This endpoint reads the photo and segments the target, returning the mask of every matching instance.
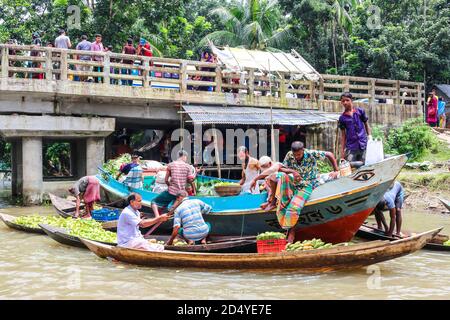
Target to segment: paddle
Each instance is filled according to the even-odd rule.
[[[158,223],[151,228],[144,236],[144,238],[145,238],[153,233],[163,222],[160,222]],[[169,220],[173,218],[171,217],[170,217]]]

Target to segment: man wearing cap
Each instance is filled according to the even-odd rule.
[[[273,162],[271,158],[267,156],[264,156],[259,159],[259,165],[261,169],[261,173],[252,180],[250,184],[250,191],[257,187],[256,186],[259,180],[265,179],[266,188],[268,192],[268,198],[267,202],[261,205],[261,209],[267,209],[271,203],[274,208],[276,185],[277,182],[276,177],[277,173],[281,171],[288,173],[290,173],[290,170],[284,167],[282,163],[278,162]]]
[[[150,43],[146,40],[142,38],[141,37],[137,51],[137,54],[143,56],[151,57],[153,56],[153,52],[151,48]]]
[[[123,183],[130,188],[143,189],[143,170],[139,163],[140,156],[136,154],[131,155],[132,161],[131,163],[127,164],[121,168],[119,173],[116,178],[118,180],[122,174],[127,174],[126,178]]]

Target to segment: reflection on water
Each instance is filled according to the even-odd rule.
[[[412,255],[354,271],[304,275],[293,272],[247,272],[232,270],[211,272],[202,270],[151,268],[133,266],[101,259],[86,250],[61,245],[45,236],[35,235],[14,231],[1,224],[0,231],[0,299],[176,299],[358,299],[450,299],[450,254],[427,251],[423,250]],[[445,225],[444,232],[450,233],[450,215],[437,215],[419,212],[406,212],[404,219],[405,228],[421,231]],[[9,214],[18,215],[35,213],[46,214],[53,214],[52,207],[39,207],[29,208],[9,207],[1,210]]]

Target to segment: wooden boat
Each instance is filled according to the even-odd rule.
[[[86,247],[83,243],[79,237],[71,235],[70,234],[67,229],[53,226],[45,224],[39,224],[40,228],[52,239],[62,244],[81,248],[86,248]],[[102,243],[110,245],[117,245],[113,243],[100,242],[98,243]]]
[[[229,237],[216,242],[212,242],[205,245],[193,245],[179,246],[169,245],[164,247],[168,250],[190,252],[210,252],[219,253],[242,252],[256,252],[256,239],[232,239]],[[43,224],[39,225],[50,238],[62,244],[75,247],[83,248],[87,248],[80,238],[76,236],[70,235],[67,229]],[[150,236],[159,241],[167,241],[170,236]],[[115,243],[98,242],[105,244],[115,246]]]
[[[404,238],[394,235],[392,237],[388,237],[383,230],[378,229],[377,227],[366,224],[362,225],[356,234],[357,238],[358,237],[369,240],[387,240],[394,241],[399,239],[403,239],[418,233],[408,231],[401,231],[405,234]],[[450,246],[443,245],[443,243],[449,240],[449,236],[440,234],[438,234],[424,246],[424,250],[425,249],[436,251],[450,251]]]
[[[440,198],[438,198],[443,205],[445,206],[448,211],[450,211],[450,201]]]
[[[319,238],[327,242],[337,243],[350,241],[394,181],[407,160],[406,156],[402,155],[385,159],[378,163],[368,166],[364,166],[355,171],[352,175],[335,180],[322,185],[315,189],[300,215],[299,220],[296,226],[296,240]],[[260,205],[266,201],[267,193],[257,195],[250,194],[226,197],[195,197],[212,206],[214,211],[204,216],[205,221],[211,223],[211,235],[251,236],[268,231],[284,232],[279,225],[275,212],[266,212],[259,209]],[[143,196],[143,204],[149,206],[156,194],[142,189],[130,189],[107,174],[102,172],[97,177],[105,191],[124,198],[131,191],[139,193]],[[171,233],[172,223],[168,221],[160,225],[158,231],[162,233]]]
[[[419,250],[437,234],[443,229],[439,228],[409,238],[393,241],[375,241],[346,246],[339,246],[327,249],[293,252],[270,253],[264,254],[222,254],[164,251],[165,252],[152,252],[111,246],[88,240],[81,239],[91,251],[101,258],[112,258],[119,261],[132,264],[156,267],[194,268],[211,269],[250,269],[254,270],[261,269],[277,270],[284,269],[294,269],[298,272],[323,272],[358,268],[408,255]]]
[[[53,194],[49,193],[49,196],[56,213],[65,218],[72,217],[70,218],[75,218],[76,205],[75,202],[59,197]],[[117,226],[117,219],[112,221],[107,221],[101,222],[104,229],[110,230],[114,230]],[[102,206],[113,209],[118,208],[124,208],[124,200],[120,199],[112,203]]]
[[[14,221],[17,217],[2,213],[0,213],[0,220],[1,220],[9,227],[13,229],[25,232],[39,234],[45,234],[45,232],[40,228],[33,228],[24,226],[14,223]]]

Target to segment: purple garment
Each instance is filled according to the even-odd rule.
[[[339,121],[339,128],[345,130],[346,134],[346,150],[356,151],[359,150],[365,150],[367,146],[367,135],[364,123],[368,122],[368,118],[366,115],[364,110],[360,108],[356,108],[352,116],[348,115],[344,113],[340,116]]]

